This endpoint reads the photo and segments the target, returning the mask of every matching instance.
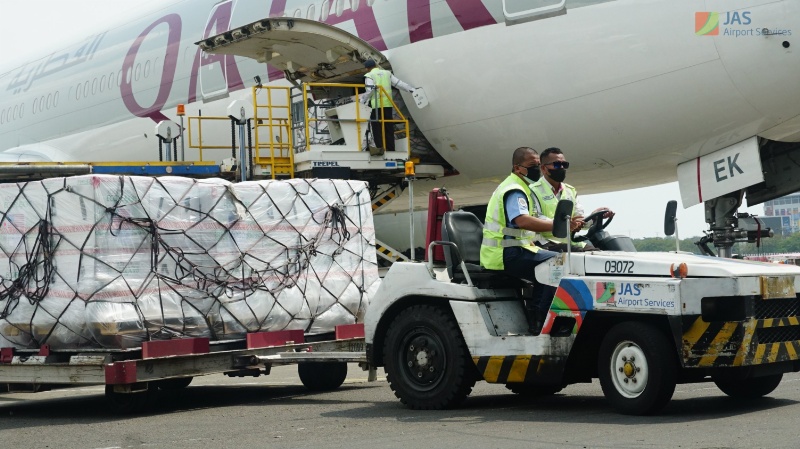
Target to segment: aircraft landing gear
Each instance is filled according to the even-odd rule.
[[[732,248],[734,243],[739,242],[755,243],[763,238],[768,238],[773,236],[772,230],[766,226],[762,220],[746,213],[738,213],[737,209],[741,206],[744,190],[739,190],[705,202],[705,220],[710,226],[711,230],[696,243],[704,254],[728,258],[732,257]],[[708,247],[711,242],[717,250],[716,254]]]

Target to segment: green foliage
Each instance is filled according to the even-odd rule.
[[[778,236],[771,238],[762,240],[760,248],[754,244],[746,244],[742,243],[738,244],[734,247],[734,252],[741,254],[776,253],[789,253],[800,252],[800,233],[786,236]]]
[[[652,238],[636,239],[633,240],[634,245],[639,252],[662,252],[675,251],[676,249],[675,239],[670,237],[667,238],[653,237]],[[693,243],[701,237],[691,237],[693,238],[681,239],[680,244],[680,250],[697,254],[700,254],[698,247]]]
[[[733,246],[733,254],[757,254],[780,253],[791,253],[800,252],[800,233],[787,236],[778,236],[771,238],[762,240],[758,248],[755,243],[739,243]],[[674,238],[664,238],[654,237],[633,240],[635,246],[639,252],[659,252],[672,251],[676,250]],[[680,247],[681,251],[691,252],[697,254],[702,254],[694,243],[700,239],[700,237],[692,237],[681,240]],[[713,243],[709,247],[714,250]]]

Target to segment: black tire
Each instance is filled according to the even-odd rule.
[[[563,390],[563,386],[547,386],[533,385],[521,383],[510,383],[506,384],[506,388],[512,392],[521,396],[532,398],[545,397],[554,395]]]
[[[432,409],[437,410],[450,408],[462,402],[469,394],[476,381],[475,368],[456,322],[448,313],[440,308],[428,305],[416,305],[408,308],[400,313],[390,325],[386,335],[384,350],[384,363],[388,382],[395,395],[404,404],[413,409]]]
[[[677,373],[677,359],[674,348],[663,332],[648,324],[635,322],[626,322],[615,326],[602,341],[598,356],[598,373],[603,392],[614,409],[620,413],[630,415],[645,415],[657,413],[669,402],[675,390]]]
[[[298,364],[298,372],[300,379],[305,387],[312,391],[329,391],[334,390],[342,385],[347,375],[347,363],[343,362],[306,362]]]
[[[782,380],[783,374],[772,375],[745,379],[733,379],[729,378],[712,376],[713,381],[721,391],[732,398],[748,400],[758,399],[769,394],[775,390]]]
[[[179,390],[188,387],[192,381],[194,377],[185,377],[181,378],[174,378],[161,380],[156,382],[156,386],[161,390],[168,391],[175,390]]]

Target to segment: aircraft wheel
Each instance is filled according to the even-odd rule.
[[[783,374],[776,374],[767,376],[743,379],[733,379],[722,377],[712,376],[713,381],[721,391],[732,398],[750,400],[759,398],[768,395],[776,389],[782,380]]]
[[[615,326],[604,338],[599,351],[598,370],[601,387],[607,399],[618,412],[630,415],[646,415],[658,412],[669,402],[675,390],[677,373],[677,362],[674,349],[664,334],[656,328],[647,324],[635,322],[627,322]]]
[[[300,379],[305,387],[312,391],[327,391],[334,390],[342,385],[347,375],[347,363],[343,362],[307,362],[298,364],[298,372]]]
[[[506,384],[506,388],[512,392],[521,396],[532,398],[550,396],[554,395],[563,390],[563,386],[547,386],[533,385],[521,383],[510,383]]]
[[[388,382],[395,395],[403,403],[413,409],[444,409],[452,407],[463,401],[470,393],[475,383],[474,366],[455,320],[443,309],[428,305],[416,305],[408,308],[400,313],[391,324],[387,332],[384,349],[384,363]]]

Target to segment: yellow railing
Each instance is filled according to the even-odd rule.
[[[187,128],[187,134],[188,138],[187,145],[190,148],[198,149],[199,153],[198,160],[203,161],[203,154],[204,150],[215,149],[225,149],[230,150],[233,148],[229,142],[227,145],[213,144],[205,144],[203,136],[203,129],[202,122],[207,121],[223,121],[229,124],[231,120],[229,117],[211,116],[187,116],[188,123]],[[196,123],[197,134],[195,137],[193,130],[193,123]]]
[[[382,107],[376,120],[372,120],[369,116],[363,117],[360,106],[355,106],[355,119],[329,118],[316,115],[319,110],[315,107],[315,115],[311,114],[309,94],[312,89],[352,89],[352,97],[358,102],[359,89],[364,90],[364,84],[324,83],[306,83],[301,90],[302,95],[294,94],[302,97],[303,127],[299,126],[299,117],[292,117],[292,88],[280,86],[252,87],[254,141],[252,142],[253,164],[268,169],[273,179],[277,176],[294,177],[294,152],[308,151],[312,137],[317,138],[318,130],[326,128],[324,123],[337,122],[355,122],[359,151],[363,151],[366,147],[361,144],[367,128],[372,122],[382,127],[387,123],[401,123],[403,129],[394,133],[406,133],[406,153],[410,159],[411,153],[409,123],[392,99],[390,93],[378,86],[378,101],[388,100],[394,112],[400,118],[384,117]],[[218,142],[205,142],[203,132],[203,122],[230,122],[230,117],[206,116],[188,116],[187,136],[187,147],[199,150],[199,161],[204,161],[204,150],[221,149],[232,149],[232,144],[223,145]],[[383,140],[375,144],[386,149],[386,139],[394,136],[387,137],[386,133],[381,133]],[[305,138],[303,142],[294,141]]]
[[[291,109],[291,87],[267,86],[265,87],[254,87],[252,92],[255,129],[255,164],[269,167],[272,179],[279,175],[294,177],[294,165],[293,150],[291,140],[291,128],[292,124]],[[266,95],[264,104],[259,98],[259,91],[263,91]],[[262,129],[266,130],[268,140],[262,141],[263,134]],[[266,149],[268,154],[262,154],[262,149]]]

